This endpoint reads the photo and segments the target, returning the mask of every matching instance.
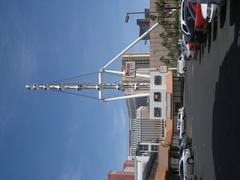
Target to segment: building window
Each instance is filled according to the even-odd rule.
[[[161,117],[161,108],[159,107],[154,107],[154,117]]]
[[[136,61],[136,65],[148,65],[149,64],[149,60],[140,60],[142,61],[138,60],[140,61]]]
[[[162,138],[166,137],[165,136],[164,131],[162,131],[161,134],[162,134]]]
[[[155,85],[161,85],[162,83],[162,77],[160,76],[155,76],[154,83],[155,81]]]
[[[143,151],[148,151],[148,145],[140,145],[140,150]]]
[[[154,92],[154,101],[159,102],[161,101],[161,93],[159,92]]]
[[[151,151],[153,152],[157,152],[158,150],[158,146],[156,145],[151,145]]]

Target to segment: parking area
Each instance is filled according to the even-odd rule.
[[[239,116],[240,112],[240,0],[228,0],[226,6],[219,8],[220,14],[217,20],[210,27],[204,42],[201,46],[196,59],[187,62],[187,71],[185,76],[184,99],[184,106],[186,107],[187,123],[187,133],[192,139],[192,148],[194,152],[194,173],[200,179],[208,180],[239,179],[238,171],[240,168],[240,158],[238,155],[238,145],[240,134],[240,120]]]

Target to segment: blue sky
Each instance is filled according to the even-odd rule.
[[[136,25],[136,18],[141,16],[131,16],[128,24],[124,23],[125,13],[132,11],[141,11],[148,6],[148,0],[115,0],[90,1],[84,0],[0,0],[0,80],[1,84],[0,95],[0,179],[10,180],[94,180],[107,179],[107,172],[111,169],[122,169],[123,161],[127,159],[128,141],[128,124],[126,106],[124,101],[105,103],[94,100],[53,92],[31,92],[24,89],[25,84],[31,82],[50,82],[81,74],[98,71],[104,64],[138,36],[138,29]],[[135,47],[132,51],[141,51],[147,49],[141,44]],[[96,76],[77,80],[80,81],[94,81]],[[120,63],[116,63],[112,68],[118,68]],[[94,91],[90,95],[97,95]]]

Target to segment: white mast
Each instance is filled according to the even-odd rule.
[[[98,75],[98,84],[92,83],[53,83],[47,84],[49,83],[35,84],[28,84],[27,83],[26,88],[30,90],[41,90],[39,89],[48,90],[77,90],[90,89],[94,89],[98,90],[98,97],[100,100],[107,101],[123,99],[135,98],[140,97],[145,97],[149,96],[149,93],[144,93],[117,97],[105,98],[103,95],[103,90],[106,89],[111,89],[122,90],[122,91],[128,88],[131,88],[135,90],[140,89],[149,89],[149,83],[143,82],[132,83],[132,82],[109,83],[104,83],[103,81],[104,73],[108,73],[115,74],[123,76],[125,76],[125,72],[106,69],[109,65],[115,61],[124,53],[137,43],[153,30],[155,28],[160,24],[156,23],[147,31],[139,37],[129,45],[113,58],[105,65],[99,70]],[[136,73],[136,77],[140,77],[147,78],[150,80],[150,75]]]

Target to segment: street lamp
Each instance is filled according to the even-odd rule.
[[[130,17],[129,16],[129,15],[134,14],[145,14],[145,18],[149,18],[149,10],[150,9],[146,8],[145,7],[144,12],[130,12],[126,13],[125,22],[128,23]]]
[[[159,18],[159,12],[150,12],[149,8],[145,8],[144,11],[145,12],[130,12],[126,13],[125,22],[128,23],[130,16],[128,15],[133,14],[143,14],[145,15],[145,19],[149,19],[149,18],[153,20],[156,20],[154,19]],[[171,11],[169,11],[167,15],[164,16],[167,17],[168,17],[172,15],[178,8],[164,8],[167,9],[171,9]]]
[[[125,22],[128,23],[130,17],[128,16],[131,14],[144,14],[146,12],[128,12],[127,14],[126,12]]]

